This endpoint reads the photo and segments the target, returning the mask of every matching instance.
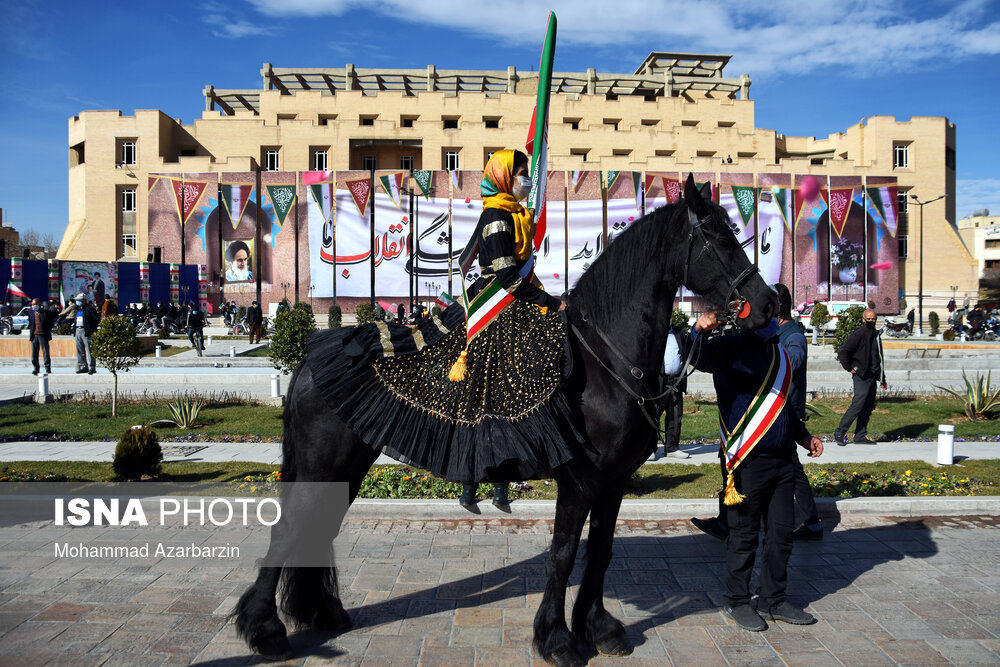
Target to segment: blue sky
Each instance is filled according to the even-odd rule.
[[[358,67],[472,69],[536,68],[548,8],[560,18],[555,70],[631,73],[651,50],[733,54],[726,75],[751,74],[757,126],[790,135],[826,137],[872,115],[946,116],[957,125],[958,217],[983,207],[1000,215],[1000,176],[994,154],[1000,145],[1000,0],[963,2],[748,0],[743,2],[626,0],[559,0],[546,5],[529,1],[405,0],[219,0],[117,3],[90,1],[52,4],[35,0],[11,0],[0,28],[0,74],[5,88],[0,100],[0,203],[6,219],[22,230],[31,228],[61,238],[67,215],[67,119],[84,109],[161,109],[188,124],[202,113],[204,85],[226,88],[259,88],[262,62],[281,67],[339,67],[350,61]]]

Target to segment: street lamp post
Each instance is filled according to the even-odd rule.
[[[924,234],[923,215],[922,210],[924,205],[943,199],[947,195],[942,195],[930,200],[924,202],[920,202],[915,194],[910,194],[911,198],[915,204],[917,204],[920,210],[920,238],[919,251],[920,255],[919,264],[918,289],[918,335],[923,335],[922,327],[923,321],[923,313],[922,306],[923,294],[924,238]]]
[[[315,285],[311,284],[310,283],[308,290],[309,297],[310,301],[310,308],[312,311],[313,303],[313,296],[315,288]]]
[[[281,282],[280,285],[282,287],[283,291],[283,300],[287,300],[287,288],[292,284],[288,282]]]

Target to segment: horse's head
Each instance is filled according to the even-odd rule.
[[[728,215],[724,209],[711,201],[707,191],[701,193],[690,175],[685,183],[683,204],[686,209],[687,251],[683,282],[686,287],[704,298],[710,308],[721,311],[732,321],[743,328],[756,329],[769,323],[776,311],[776,295],[760,276],[754,264],[749,260],[734,234]]]

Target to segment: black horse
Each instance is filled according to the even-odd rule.
[[[549,554],[549,576],[534,624],[534,647],[542,657],[556,665],[585,665],[584,649],[611,655],[631,654],[623,624],[605,611],[602,599],[605,575],[611,558],[616,521],[627,481],[654,449],[659,412],[648,398],[660,393],[658,382],[676,291],[682,284],[725,312],[741,326],[754,329],[771,321],[774,296],[736,241],[726,211],[708,200],[689,176],[682,201],[647,214],[614,241],[581,278],[569,299],[567,310],[574,367],[562,390],[572,406],[577,427],[587,440],[576,457],[552,472],[558,484],[554,532]],[[235,613],[238,633],[263,656],[284,658],[292,654],[284,624],[279,620],[275,598],[280,578],[284,580],[282,611],[300,625],[330,631],[348,628],[351,620],[340,602],[331,546],[328,567],[279,567],[288,551],[307,533],[313,540],[325,528],[296,519],[305,508],[283,504],[283,520],[273,527],[268,557],[254,584],[241,596]],[[379,452],[356,436],[326,404],[316,388],[307,364],[299,366],[290,384],[285,415],[282,479],[289,482],[348,482],[351,502]],[[590,521],[584,575],[572,613],[572,633],[567,626],[564,610],[567,584],[588,514]]]

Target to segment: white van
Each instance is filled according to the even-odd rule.
[[[836,329],[838,317],[840,313],[853,306],[860,306],[867,309],[867,303],[860,301],[824,301],[825,304],[832,319],[826,324],[825,331],[830,334]],[[815,304],[808,306],[800,312],[800,323],[804,333],[811,333],[813,328],[811,322],[811,318],[813,310]]]

